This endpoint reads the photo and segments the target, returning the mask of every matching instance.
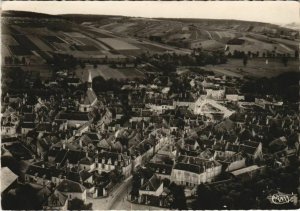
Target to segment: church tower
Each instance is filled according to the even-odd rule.
[[[89,71],[88,75],[89,73],[88,78],[88,82],[87,80],[88,85],[88,89],[92,89],[92,79],[91,70],[87,70]]]

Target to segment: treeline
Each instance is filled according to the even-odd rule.
[[[256,58],[260,57],[265,58],[280,58],[284,57],[291,58],[293,57],[297,59],[299,56],[299,51],[297,50],[295,50],[294,55],[293,55],[289,53],[284,54],[276,52],[276,50],[264,52],[257,51],[255,52],[249,51],[247,52],[235,50],[232,52],[230,52],[226,55],[231,58],[245,58],[243,57]],[[226,49],[229,50],[229,48]]]
[[[298,102],[299,100],[299,87],[300,73],[298,72],[288,72],[280,75],[276,77],[270,78],[262,78],[255,80],[248,81],[243,84],[241,88],[242,93],[247,93],[259,95],[272,95],[281,97],[283,100],[291,102]]]
[[[94,78],[93,79],[92,87],[93,89],[96,93],[102,92],[111,91],[119,92],[122,85],[123,84],[119,81],[114,79],[110,79],[106,80],[101,76],[98,76]]]
[[[155,54],[151,55],[145,54],[141,54],[138,58],[137,56],[137,61],[138,63],[147,62],[153,65],[163,72],[172,72],[176,71],[176,67],[179,66],[196,66],[213,65],[222,64],[227,62],[227,58],[223,52],[207,52],[202,51],[198,52],[194,52],[190,55],[186,54],[182,55],[182,54],[171,53],[161,54]]]

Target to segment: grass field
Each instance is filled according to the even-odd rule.
[[[121,80],[131,80],[137,78],[144,78],[144,77],[143,73],[138,70],[134,68],[115,69],[110,67],[106,65],[98,65],[97,69],[92,67],[94,66],[88,65],[85,69],[77,68],[75,72],[77,76],[78,77],[84,82],[88,80],[88,72],[89,68],[91,70],[92,78],[99,76],[101,76],[106,80],[110,79]]]

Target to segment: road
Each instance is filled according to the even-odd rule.
[[[120,184],[119,185],[116,189],[111,192],[113,193],[109,193],[109,196],[105,198],[95,199],[87,197],[87,203],[92,203],[93,205],[93,210],[106,210],[115,209],[115,207],[122,209],[120,202],[127,201],[127,193],[131,187],[132,181],[132,176],[131,176],[128,178]]]
[[[109,197],[97,199],[87,198],[87,202],[85,203],[92,203],[93,205],[93,210],[155,210],[159,209],[161,210],[162,208],[155,207],[132,203],[127,200],[127,196],[129,191],[130,191],[132,183],[132,176],[129,177],[129,178],[124,181],[123,182],[120,186],[111,193],[110,193]]]

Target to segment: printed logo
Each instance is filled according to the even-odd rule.
[[[291,203],[297,204],[297,198],[298,198],[296,194],[287,194],[279,192],[278,193],[271,195],[273,196],[268,196],[269,201],[274,204],[280,205],[284,204]]]

